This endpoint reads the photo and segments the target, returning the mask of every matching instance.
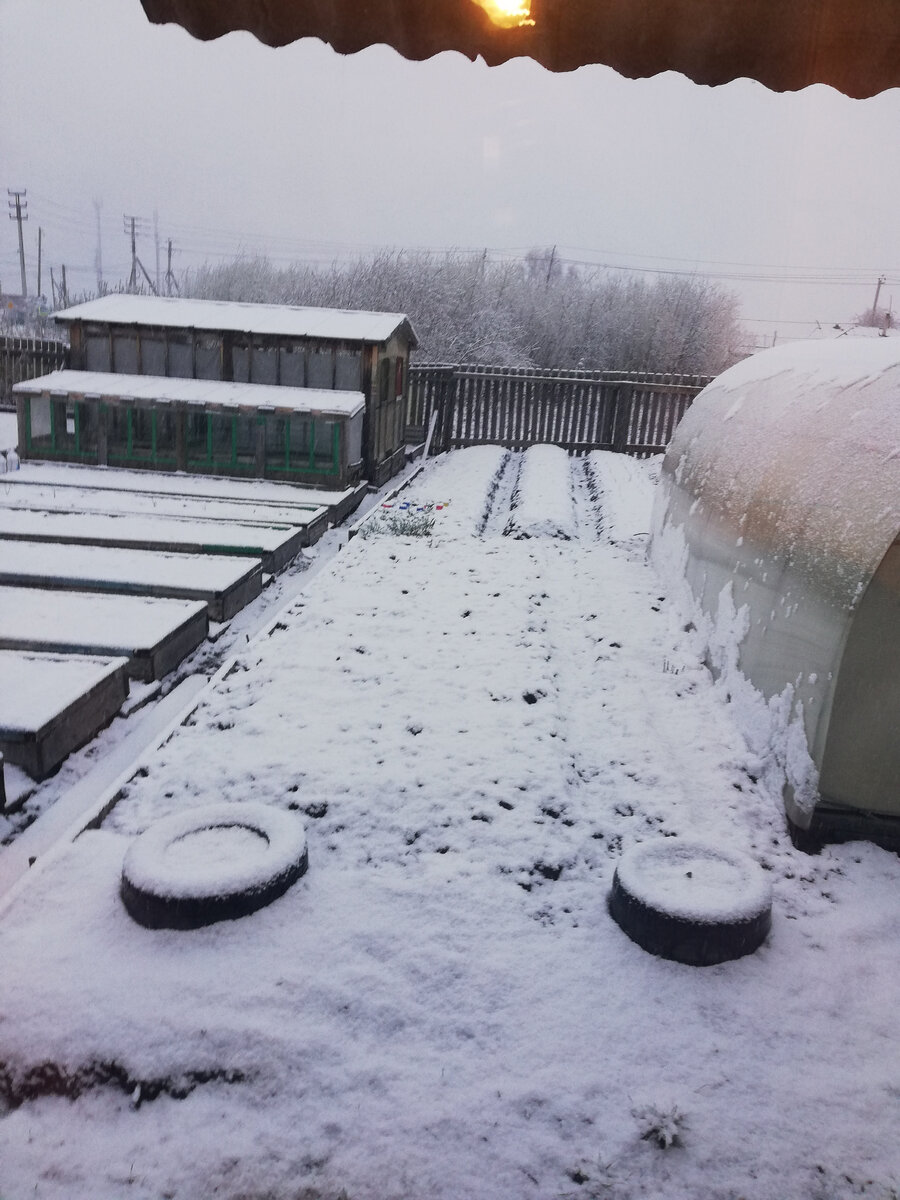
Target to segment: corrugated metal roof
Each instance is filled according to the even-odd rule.
[[[271,408],[301,413],[352,416],[364,407],[364,395],[360,392],[300,388],[269,385],[68,370],[59,370],[39,378],[15,384],[13,394],[34,395],[57,392],[84,396],[89,395],[107,399],[128,399],[161,402],[180,402],[200,406]]]
[[[224,330],[264,335],[383,343],[403,328],[412,345],[417,346],[417,339],[408,318],[403,314],[264,304],[258,304],[125,294],[111,294],[101,298],[68,308],[54,315],[57,321],[92,321],[129,325],[198,329],[212,331]]]

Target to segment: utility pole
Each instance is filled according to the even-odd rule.
[[[98,199],[94,199],[93,203],[95,210],[97,226],[97,243],[95,255],[95,264],[98,294],[103,295],[102,256],[101,231],[101,215],[102,201]]]
[[[874,303],[873,301],[871,324],[875,325],[877,321],[877,306],[881,288],[886,281],[886,277],[882,274],[878,279],[876,289]]]
[[[173,243],[171,237],[168,241],[168,265],[165,279],[167,296],[171,296],[173,284],[176,291],[180,293],[180,288],[176,277],[173,272],[172,267]]]
[[[160,291],[160,243],[159,230],[158,211],[154,210],[153,218],[154,226],[155,260],[155,277],[156,285],[155,290],[158,295]]]
[[[545,286],[549,286],[551,278],[557,248],[555,244],[552,249],[548,265]]]
[[[66,275],[66,266],[63,264],[61,268],[61,288],[60,286],[62,308],[67,308],[69,304]]]
[[[143,218],[123,215],[124,231],[127,235],[130,231],[132,262],[132,266],[127,289],[132,292],[137,292],[137,271],[139,267],[151,290],[154,294],[158,294],[158,290],[137,254],[136,247],[136,239],[138,231],[143,234],[147,233],[146,222]]]
[[[38,233],[38,245],[37,268],[37,296],[40,297],[42,293],[41,288],[41,275],[42,253],[42,228],[39,226]]]
[[[27,195],[24,189],[20,192],[7,188],[8,196],[14,197],[8,201],[10,219],[18,221],[18,233],[20,264],[22,296],[27,296],[27,290],[22,222],[27,219],[27,201],[23,198]]]

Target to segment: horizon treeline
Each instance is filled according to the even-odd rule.
[[[300,264],[279,267],[263,256],[241,256],[231,261],[188,268],[182,276],[181,295],[195,298],[397,312],[409,316],[420,342],[413,361],[420,364],[474,363],[520,367],[663,371],[714,375],[747,354],[735,296],[707,278],[672,276],[648,277],[563,264],[553,251],[531,251],[524,259],[495,261],[472,253],[384,250],[346,262],[323,266]]]

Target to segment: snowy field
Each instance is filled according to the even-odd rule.
[[[482,448],[441,457],[413,482],[406,496],[436,506],[431,537],[357,536],[256,641],[125,792],[101,829],[87,833],[33,876],[0,918],[0,1197],[63,1200],[318,1200],[786,1200],[896,1199],[900,1183],[900,1083],[895,1045],[900,866],[896,856],[857,842],[806,858],[786,838],[779,798],[769,794],[695,643],[643,556],[656,464]],[[117,896],[124,851],[154,819],[199,804],[262,799],[303,816],[309,841],[310,872],[283,897],[250,917],[190,933],[143,930],[129,919]],[[755,956],[703,970],[655,959],[630,942],[606,914],[605,898],[621,850],[642,840],[698,835],[750,854],[767,869],[776,895],[772,934]],[[664,1150],[658,1131],[677,1135]]]

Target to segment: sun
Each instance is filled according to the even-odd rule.
[[[534,25],[535,21],[530,16],[531,9],[528,3],[523,0],[475,0],[487,13],[491,20],[497,25],[504,28],[509,28]]]

